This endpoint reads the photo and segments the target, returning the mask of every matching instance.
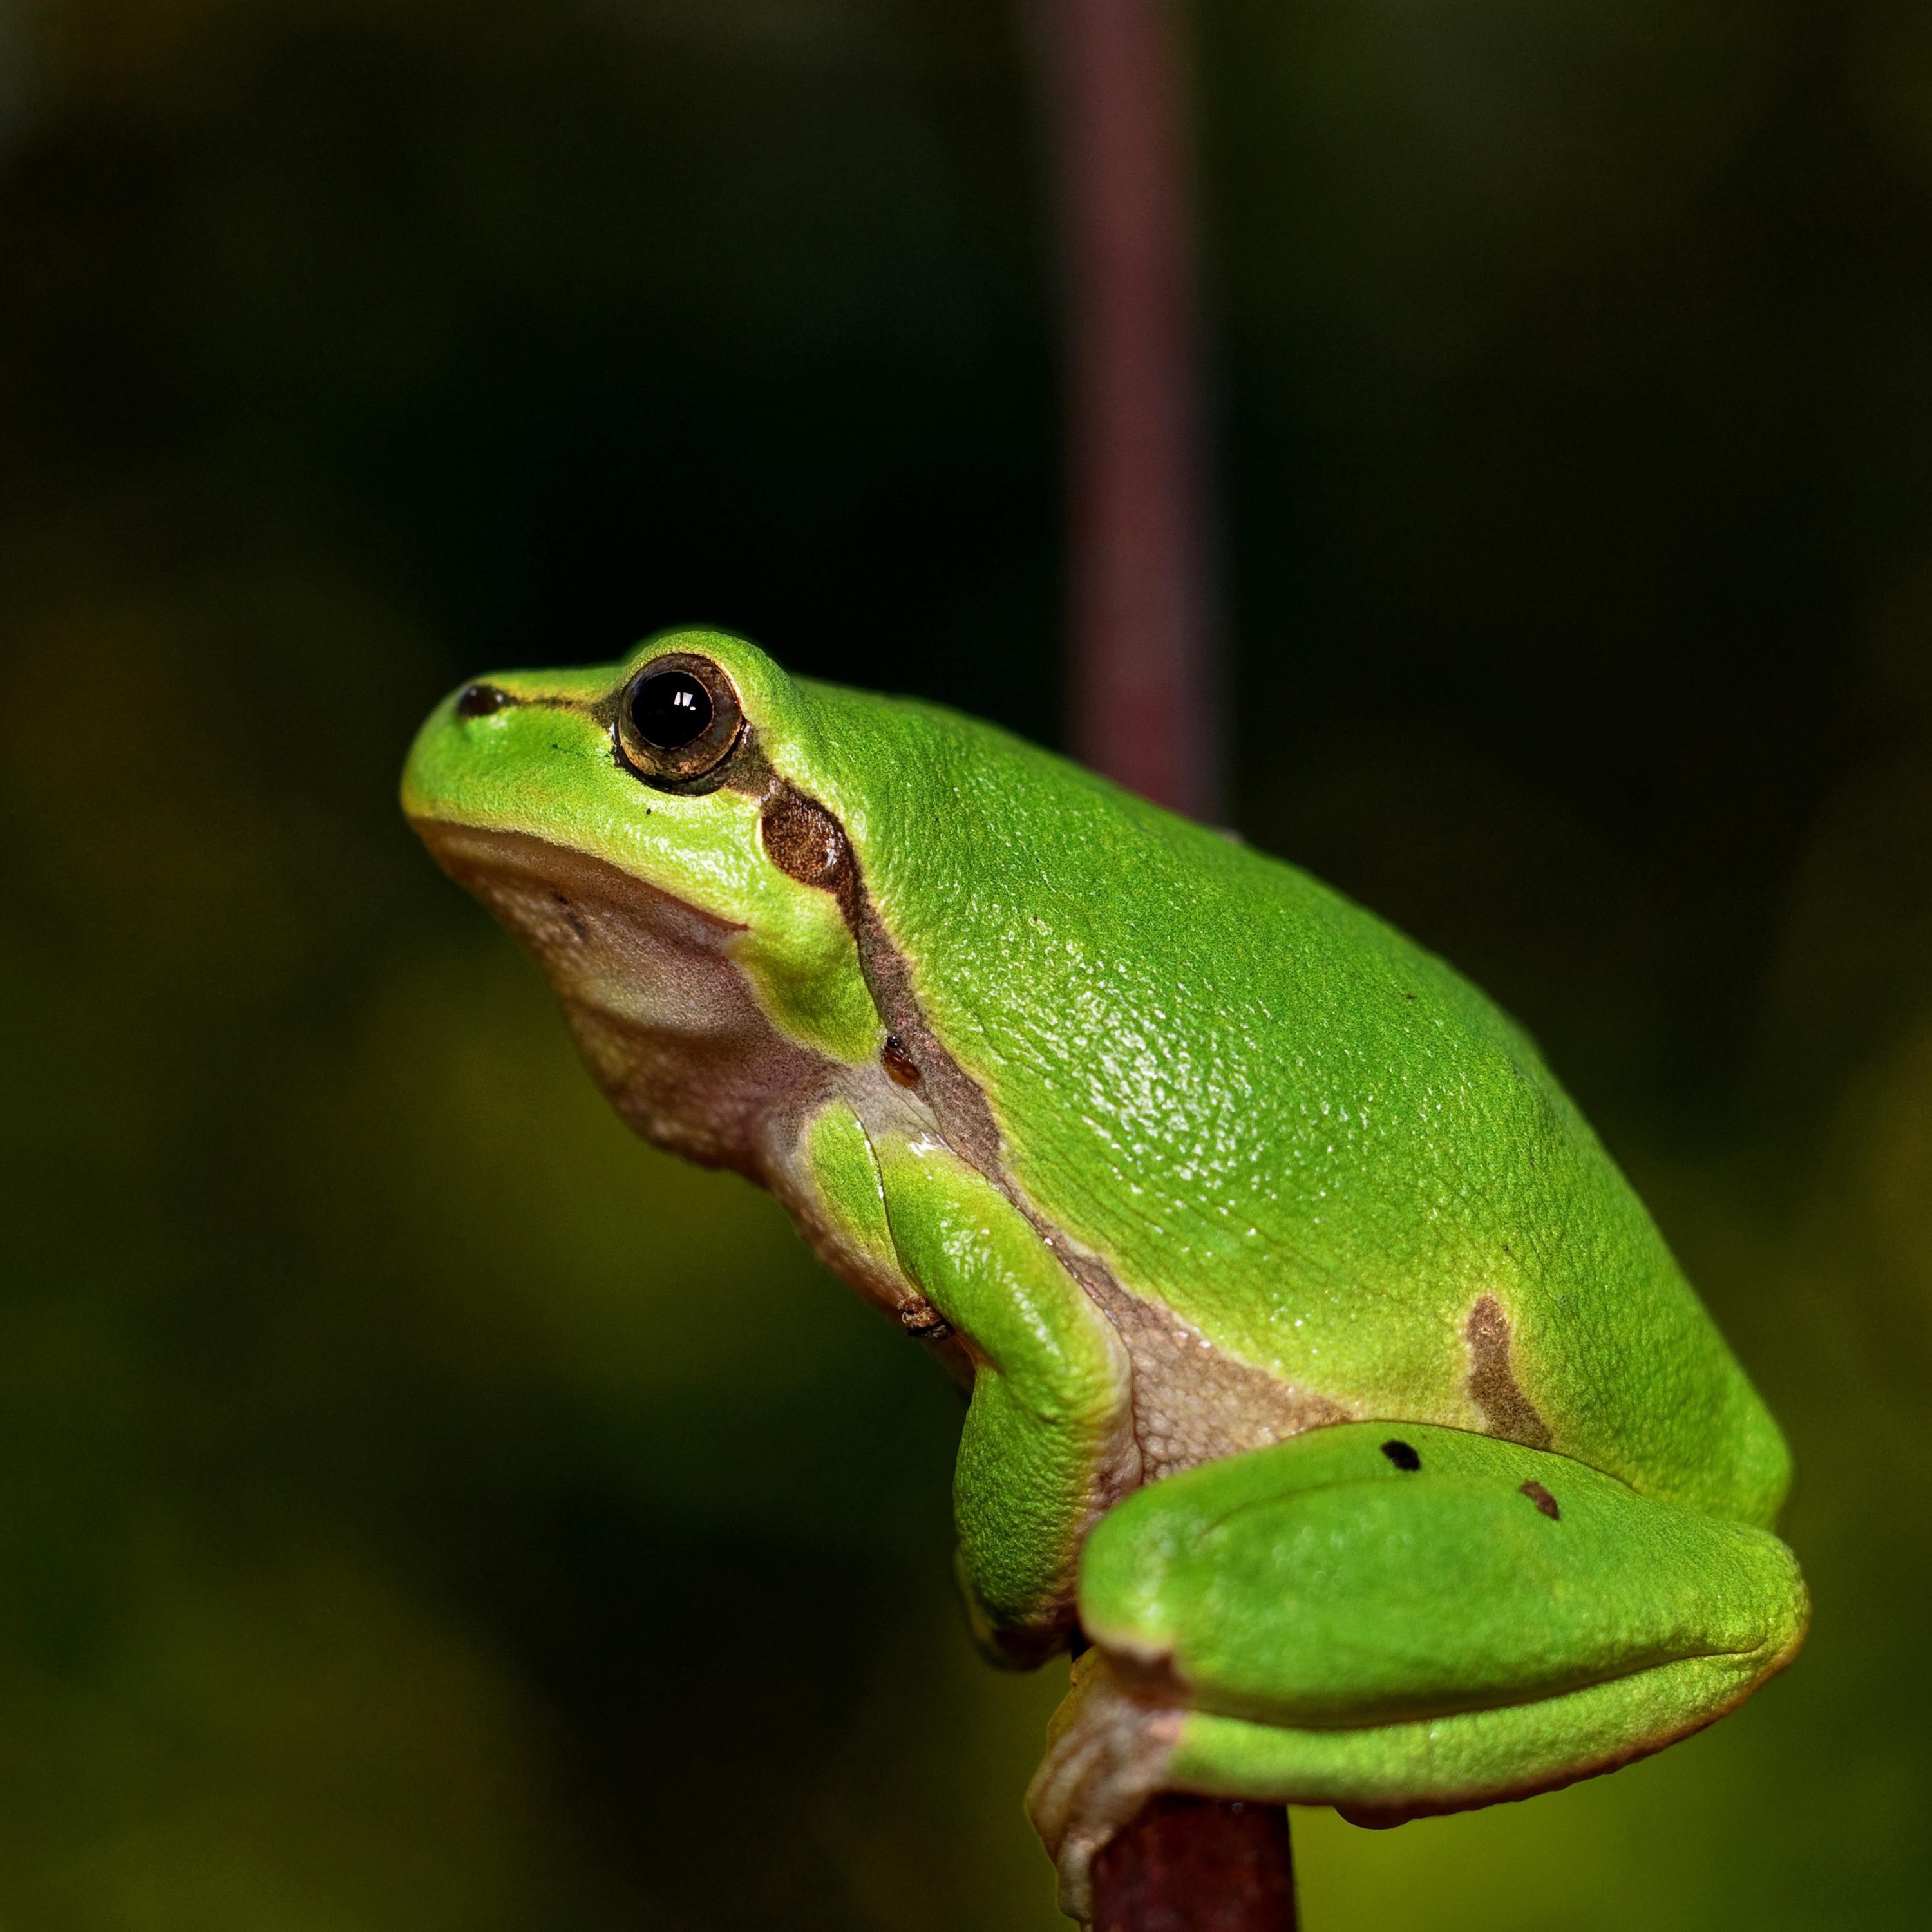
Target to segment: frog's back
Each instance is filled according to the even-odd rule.
[[[905,949],[918,997],[938,1036],[992,1097],[1009,1173],[1040,1214],[1100,1258],[1126,1289],[1164,1306],[1220,1349],[1344,1415],[1444,1422],[1558,1449],[1654,1493],[1760,1522],[1774,1516],[1789,1477],[1784,1442],[1633,1192],[1521,1030],[1445,964],[1306,874],[1141,802],[1052,756],[953,714],[813,686],[824,773],[889,932],[945,934],[942,958]]]

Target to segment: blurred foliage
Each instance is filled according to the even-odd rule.
[[[1052,1926],[1048,1876],[1017,1807],[1056,1684],[984,1673],[966,1652],[946,1582],[952,1395],[803,1256],[771,1204],[629,1142],[580,1075],[536,976],[411,845],[392,790],[412,724],[441,689],[492,664],[601,658],[668,620],[734,623],[806,670],[933,694],[1048,738],[1058,732],[1054,304],[1024,33],[1000,0],[0,0],[0,811],[8,1010],[0,1405],[0,1922],[56,1932]],[[1916,1925],[1931,1883],[1932,1712],[1922,1642],[1932,1538],[1932,30],[1900,0],[1202,2],[1194,24],[1245,825],[1455,957],[1532,1024],[1632,1170],[1795,1440],[1802,1480],[1789,1526],[1816,1584],[1819,1624],[1797,1670],[1717,1730],[1642,1766],[1535,1803],[1372,1835],[1307,1814],[1298,1834],[1312,1929]]]

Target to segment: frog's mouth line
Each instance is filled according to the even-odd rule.
[[[651,926],[666,925],[720,946],[734,934],[746,929],[742,924],[710,914],[607,862],[527,832],[484,827],[430,817],[412,817],[410,822],[438,863],[454,881],[496,910],[496,892],[514,884],[547,891],[565,908],[578,899],[611,904]],[[580,939],[580,922],[567,922]]]

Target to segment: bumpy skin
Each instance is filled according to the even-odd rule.
[[[983,724],[933,707],[791,680],[742,640],[687,632],[652,639],[618,666],[503,676],[447,702],[424,727],[405,776],[404,806],[442,864],[519,934],[550,976],[595,1077],[639,1131],[692,1159],[733,1166],[776,1191],[821,1254],[972,1387],[956,1489],[962,1576],[982,1641],[1007,1661],[1036,1662],[1081,1628],[1090,1640],[1030,1802],[1078,1915],[1092,1851],[1157,1788],[1331,1804],[1376,1822],[1522,1795],[1612,1767],[1718,1716],[1796,1651],[1805,1600],[1789,1553],[1768,1532],[1789,1478],[1784,1442],[1628,1186],[1521,1031],[1446,966],[1318,883]],[[668,783],[625,724],[634,684],[670,653],[694,654],[734,692],[744,722],[712,769]]]

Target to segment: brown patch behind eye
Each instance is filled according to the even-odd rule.
[[[1561,1520],[1561,1509],[1551,1492],[1539,1482],[1530,1479],[1520,1486],[1520,1492],[1529,1498],[1540,1513],[1552,1520]]]
[[[789,876],[832,894],[854,938],[867,985],[881,1021],[894,1037],[952,1150],[1004,1189],[1010,1186],[1001,1166],[1000,1134],[984,1094],[936,1036],[919,1006],[910,969],[868,895],[859,862],[844,828],[830,811],[782,778],[773,779],[760,814],[761,833],[769,856]],[[903,1084],[902,1072],[887,1060],[887,1070]]]
[[[776,789],[763,809],[760,822],[764,845],[772,861],[788,875],[807,885],[836,890],[850,867],[850,848],[842,826],[830,812],[789,786],[782,784]]]
[[[1534,1448],[1548,1448],[1552,1438],[1547,1424],[1515,1380],[1511,1363],[1512,1326],[1501,1304],[1494,1295],[1484,1294],[1474,1302],[1462,1331],[1470,1354],[1466,1386],[1470,1399],[1482,1414],[1487,1433]]]

